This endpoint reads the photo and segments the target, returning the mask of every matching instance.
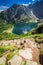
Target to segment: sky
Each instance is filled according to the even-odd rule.
[[[27,6],[28,4],[33,3],[37,1],[41,1],[39,0],[0,0],[0,12],[4,10],[5,10],[10,7],[14,4],[22,4]]]

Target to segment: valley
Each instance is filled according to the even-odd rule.
[[[14,4],[6,10],[5,10],[1,12],[0,13],[0,65],[43,65],[43,8],[42,10],[43,5],[43,1],[38,1],[33,4],[30,4],[27,6],[19,4]]]

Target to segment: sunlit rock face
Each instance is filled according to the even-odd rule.
[[[35,41],[32,37],[31,39],[26,39],[25,41],[25,45],[24,43],[25,48],[31,48],[32,49],[37,48],[37,46]]]
[[[27,61],[26,65],[38,65],[37,62],[27,60]]]
[[[6,61],[6,58],[4,56],[0,58],[0,64],[3,64],[4,65]]]
[[[32,53],[33,53],[31,49],[32,48],[27,48],[23,50],[21,50],[19,51],[19,55],[25,59],[32,60]]]
[[[20,56],[16,55],[12,58],[12,59],[8,61],[8,65],[21,65],[23,60],[22,59]]]

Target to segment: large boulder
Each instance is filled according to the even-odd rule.
[[[33,53],[31,49],[32,48],[26,48],[23,50],[19,50],[19,55],[25,59],[33,60],[32,59],[32,53]]]
[[[5,64],[6,60],[6,58],[4,56],[0,58],[0,64]]]
[[[26,65],[38,65],[36,62],[27,60]]]
[[[32,38],[28,39],[26,39],[25,46],[24,44],[25,48],[33,48],[31,49],[37,48],[37,46],[35,40]]]
[[[22,59],[20,56],[16,55],[12,58],[12,59],[8,61],[8,65],[21,65],[23,60]]]

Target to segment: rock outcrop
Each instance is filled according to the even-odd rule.
[[[17,55],[15,55],[12,59],[8,61],[8,65],[22,65],[22,61],[23,61],[21,57]]]
[[[6,58],[4,56],[0,58],[0,64],[3,64],[4,65],[6,61]]]
[[[26,65],[38,65],[37,62],[27,60],[27,61]]]
[[[32,60],[32,53],[33,53],[31,49],[32,48],[27,48],[23,50],[21,50],[19,51],[19,55],[25,59]]]

